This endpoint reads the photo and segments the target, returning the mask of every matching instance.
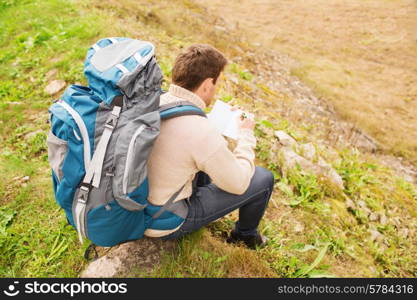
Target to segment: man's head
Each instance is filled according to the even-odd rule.
[[[208,106],[214,97],[217,81],[227,62],[227,61],[223,54],[212,46],[205,44],[195,44],[186,49],[186,50],[177,57],[172,72],[172,79],[173,83],[193,92],[202,98]]]

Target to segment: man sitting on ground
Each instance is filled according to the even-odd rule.
[[[274,182],[273,174],[266,169],[254,165],[256,140],[253,132],[255,123],[253,119],[243,117],[239,122],[239,135],[235,149],[230,151],[224,138],[207,118],[195,115],[189,115],[167,120],[161,122],[161,132],[153,147],[148,163],[148,176],[150,188],[149,202],[155,205],[164,205],[173,194],[186,184],[173,202],[182,201],[188,211],[184,223],[172,230],[163,230],[147,229],[144,235],[166,239],[177,238],[194,231],[239,208],[239,218],[227,242],[244,242],[250,249],[265,245],[267,239],[259,233],[257,229],[272,193]],[[161,96],[160,105],[181,101],[188,101],[202,109],[210,105],[214,97],[220,74],[227,63],[226,57],[216,49],[208,45],[197,44],[190,47],[178,56],[172,71],[172,83],[168,92]],[[193,186],[193,178],[197,184]]]

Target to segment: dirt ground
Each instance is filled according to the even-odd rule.
[[[398,155],[406,155],[415,165],[417,161],[417,2],[413,0],[256,0],[205,1],[196,0],[223,19],[231,28],[246,32],[247,36],[259,47],[268,47],[286,54],[297,60],[300,64],[293,68],[293,74],[299,77],[312,88],[320,98],[332,103],[341,117],[353,123],[378,140],[383,148]]]

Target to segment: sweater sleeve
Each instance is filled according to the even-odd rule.
[[[240,195],[246,191],[250,183],[252,177],[255,171],[255,166],[254,162],[255,156],[254,149],[256,145],[256,139],[251,129],[242,129],[239,134],[237,145],[232,153],[227,146],[227,142],[221,134],[213,130],[208,133],[205,139],[203,147],[210,147],[212,145],[211,149],[206,149],[203,156],[195,155],[197,168],[210,176],[212,183],[221,189],[227,192]]]

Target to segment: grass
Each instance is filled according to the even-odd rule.
[[[93,14],[84,15],[76,9],[75,3],[50,0],[52,1],[2,1],[0,7],[0,62],[1,66],[0,75],[0,129],[1,154],[0,159],[0,186],[2,221],[0,277],[35,277],[76,276],[84,265],[82,247],[78,246],[73,229],[67,226],[65,219],[55,203],[51,187],[50,171],[47,164],[46,141],[46,133],[49,128],[47,108],[51,103],[51,97],[42,91],[48,82],[45,75],[49,70],[57,69],[56,79],[62,79],[68,82],[83,81],[82,64],[86,48],[95,39],[103,25],[100,18]],[[21,177],[29,176],[28,182],[21,182]]]
[[[197,5],[185,0],[165,2],[125,0],[119,1],[65,1],[55,0],[9,1],[0,2],[0,136],[0,277],[76,277],[86,264],[82,256],[87,245],[78,245],[75,231],[66,223],[65,216],[54,201],[45,141],[49,129],[47,108],[55,97],[44,94],[44,87],[53,79],[85,83],[82,73],[82,64],[86,50],[95,40],[104,36],[130,36],[149,40],[156,44],[157,57],[165,76],[165,87],[169,85],[172,63],[176,55],[183,47],[196,42],[210,43],[222,50],[232,60],[249,46],[242,35],[221,33],[214,29],[215,20]],[[300,124],[283,116],[279,109],[293,100],[259,82],[251,58],[231,62],[220,81],[219,97],[225,101],[243,106],[255,112],[258,119],[255,132],[257,137],[257,164],[267,167],[274,173],[276,183],[273,196],[259,229],[270,239],[266,247],[255,251],[225,243],[225,237],[238,217],[235,212],[182,239],[175,251],[166,252],[160,263],[151,270],[132,270],[131,276],[158,277],[310,277],[347,276],[416,276],[416,220],[417,193],[415,186],[393,175],[392,171],[379,165],[372,156],[350,149],[338,149],[317,145],[317,152],[333,165],[343,178],[345,190],[337,191],[321,179],[296,168],[285,176],[281,173],[277,144],[273,135],[273,130],[284,130],[301,143],[314,141],[314,128]],[[56,70],[55,78],[45,78],[50,70]],[[379,237],[373,240],[376,231]]]

